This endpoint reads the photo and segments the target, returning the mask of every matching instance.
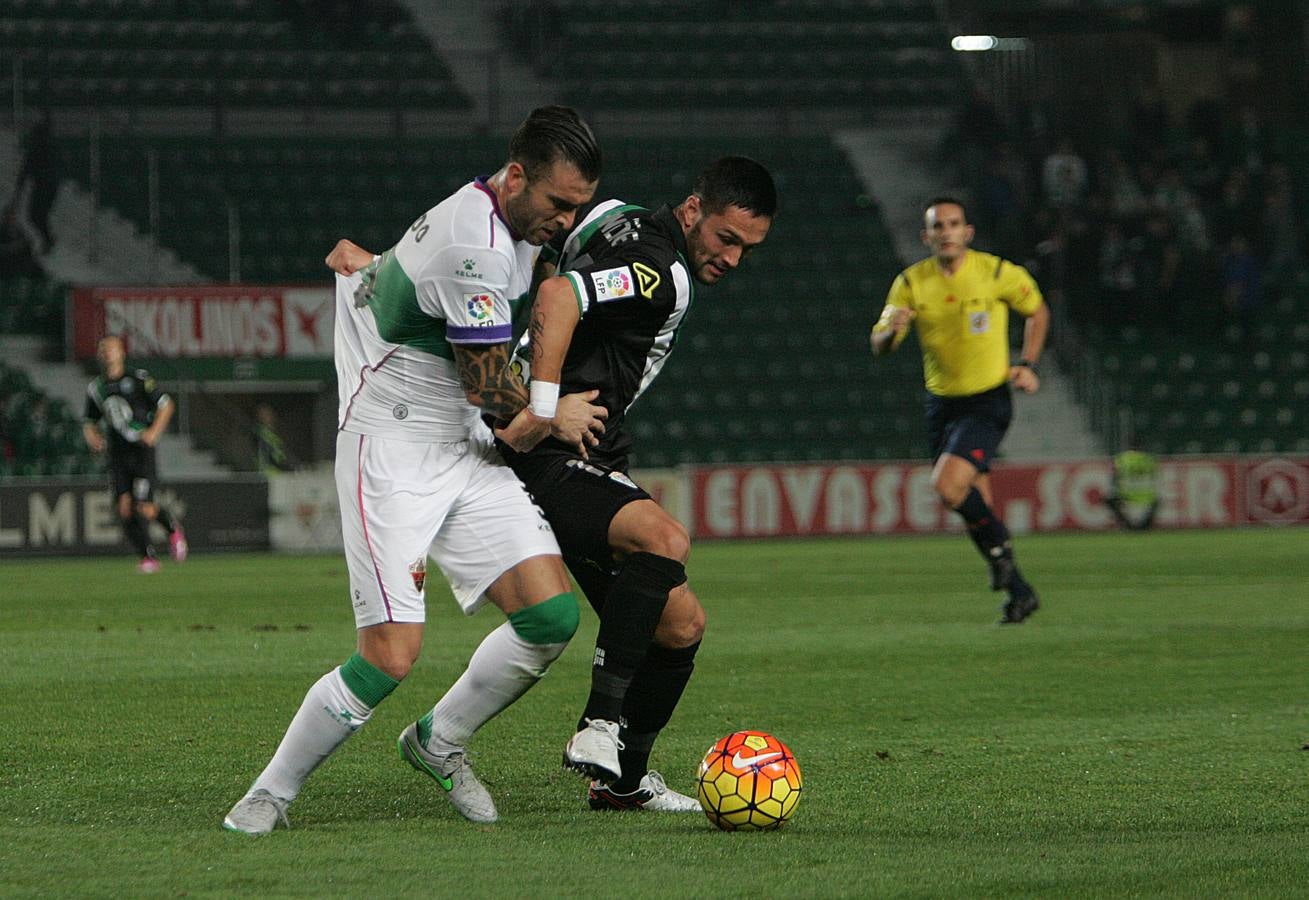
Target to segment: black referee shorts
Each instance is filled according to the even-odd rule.
[[[607,572],[613,569],[614,561],[608,538],[610,523],[622,507],[636,500],[650,499],[650,495],[620,471],[585,461],[576,455],[545,449],[519,455],[501,446],[502,453],[552,527],[564,558],[571,567],[576,563],[589,563]]]
[[[973,395],[958,397],[943,397],[928,393],[926,406],[929,441],[934,462],[944,452],[966,459],[976,467],[979,473],[986,473],[1011,423],[1013,412],[1011,390],[1005,382],[994,389]]]
[[[124,494],[129,494],[135,502],[153,502],[156,477],[156,456],[154,448],[141,444],[133,444],[110,450],[110,471],[113,495],[115,499]]]

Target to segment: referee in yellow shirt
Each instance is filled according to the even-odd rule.
[[[1033,278],[1024,268],[993,255],[969,249],[975,233],[959,200],[942,196],[927,204],[921,238],[933,255],[901,272],[891,287],[881,315],[870,336],[874,355],[880,356],[897,350],[913,323],[921,345],[927,394],[927,420],[934,463],[933,486],[944,503],[964,518],[969,535],[990,566],[992,590],[1007,590],[1001,623],[1021,623],[1039,607],[1038,595],[1016,567],[1009,531],[993,510],[989,466],[1013,418],[1010,385],[1030,394],[1039,389],[1037,366],[1048,329],[1049,311]],[[1027,316],[1021,358],[1009,364],[1008,310]]]

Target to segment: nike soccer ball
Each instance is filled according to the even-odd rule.
[[[776,829],[789,819],[797,807],[802,789],[801,771],[791,751],[777,738],[763,732],[737,731],[721,739],[710,748],[698,769],[698,799],[709,820],[720,829],[750,831]]]

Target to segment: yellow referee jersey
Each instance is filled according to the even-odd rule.
[[[988,253],[969,250],[955,275],[945,275],[935,257],[928,258],[904,270],[894,281],[874,332],[887,331],[896,308],[908,308],[916,313],[913,323],[922,347],[925,383],[930,393],[948,397],[967,396],[993,389],[1006,381],[1009,367],[1008,312],[1010,307],[1024,315],[1032,315],[1040,306],[1043,298],[1033,278],[1023,267]]]

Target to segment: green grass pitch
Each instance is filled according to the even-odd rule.
[[[789,743],[804,770],[805,792],[793,821],[779,833],[719,834],[700,815],[590,813],[581,779],[559,770],[559,756],[584,701],[595,620],[587,609],[578,638],[544,681],[474,739],[472,759],[501,806],[499,824],[471,826],[395,754],[394,739],[457,675],[480,636],[500,621],[494,609],[465,620],[434,578],[424,658],[368,725],[316,773],[289,812],[293,828],[258,840],[222,831],[221,817],[267,760],[308,685],[351,652],[354,635],[339,557],[201,556],[145,579],[123,558],[0,562],[0,896],[293,896],[726,897],[1303,895],[1309,882],[1309,681],[1309,533],[1301,529],[1216,532],[1035,536],[1019,540],[1020,561],[1043,595],[1044,607],[1027,625],[1001,629],[980,561],[963,537],[697,545],[690,570],[710,620],[695,679],[653,759],[673,787],[690,792],[696,763],[714,740],[741,727],[768,730]]]

